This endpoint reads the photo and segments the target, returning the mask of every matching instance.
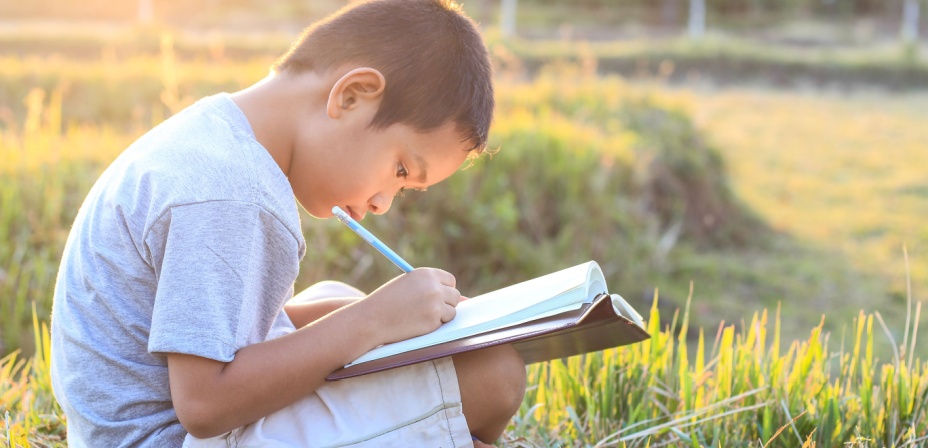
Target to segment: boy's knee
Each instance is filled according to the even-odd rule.
[[[295,302],[306,302],[323,299],[341,297],[364,297],[365,293],[350,285],[342,282],[326,280],[314,284],[297,294],[291,300]]]
[[[455,361],[456,366],[460,364],[459,374],[462,384],[462,389],[469,389],[475,385],[483,399],[478,401],[484,402],[497,419],[508,420],[517,412],[522,403],[526,386],[526,375],[524,361],[516,349],[507,344],[489,348],[456,356]],[[472,390],[462,391],[462,393],[477,391]],[[465,397],[465,403],[469,400]]]
[[[365,293],[350,285],[339,281],[325,280],[310,286],[310,289],[317,290],[319,295],[330,297],[346,297],[365,296]]]
[[[508,344],[500,346],[499,361],[501,379],[500,384],[501,408],[506,410],[507,417],[511,417],[517,413],[523,401],[526,387],[526,371],[523,359],[515,348]]]

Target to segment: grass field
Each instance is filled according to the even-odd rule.
[[[860,92],[824,91],[779,91],[737,88],[720,91],[688,90],[694,117],[725,156],[735,185],[741,196],[777,230],[793,235],[811,244],[830,247],[843,254],[858,268],[879,273],[892,280],[890,290],[896,296],[903,297],[906,287],[902,273],[902,247],[907,245],[918,298],[928,294],[928,208],[928,128],[928,92],[891,93],[868,90]]]
[[[928,438],[928,364],[913,356],[910,344],[902,347],[909,355],[882,362],[874,357],[875,316],[861,313],[854,320],[848,339],[836,345],[819,324],[805,336],[784,338],[779,314],[755,313],[744,332],[731,325],[720,328],[714,337],[699,330],[698,344],[690,349],[687,339],[690,307],[662,319],[656,295],[645,325],[653,339],[635,345],[528,366],[528,388],[523,405],[500,440],[499,447],[648,447],[652,446],[808,448],[842,446],[851,448],[924,446]],[[0,411],[4,412],[0,443],[12,447],[63,447],[67,423],[52,396],[48,364],[50,353],[48,328],[33,320],[36,355],[25,361],[14,353],[0,359]]]
[[[742,199],[778,232],[792,236],[803,245],[823,255],[817,263],[848,264],[851,275],[837,275],[823,282],[809,275],[807,295],[782,300],[821,303],[814,310],[828,310],[829,318],[843,309],[877,311],[897,322],[905,315],[906,298],[910,287],[913,299],[924,301],[928,294],[928,182],[925,174],[928,170],[928,92],[891,93],[867,89],[861,91],[781,90],[732,88],[721,90],[688,88],[675,90],[675,95],[687,101],[696,121],[726,158],[734,187]],[[907,251],[911,282],[907,281],[904,247]]]
[[[794,90],[659,84],[595,78],[581,66],[579,78],[564,76],[529,82],[502,73],[498,87],[504,113],[497,118],[495,143],[504,146],[494,165],[472,169],[471,176],[487,176],[489,186],[468,210],[498,224],[492,247],[535,270],[548,267],[517,255],[529,244],[543,248],[539,254],[585,257],[604,246],[581,233],[562,233],[548,241],[506,246],[506,233],[521,229],[514,207],[531,197],[542,203],[582,190],[584,177],[631,187],[638,185],[615,177],[644,175],[651,145],[680,144],[696,153],[706,141],[724,156],[733,192],[777,233],[769,241],[706,249],[687,244],[669,244],[661,257],[635,258],[626,253],[660,246],[660,233],[625,235],[606,227],[610,255],[627,259],[611,269],[630,281],[620,286],[640,295],[640,285],[656,285],[661,299],[650,312],[652,342],[529,368],[531,386],[524,405],[507,434],[506,446],[666,446],[765,446],[918,446],[928,440],[928,366],[923,362],[927,327],[910,324],[928,289],[928,188],[923,173],[928,172],[926,115],[928,94],[874,91]],[[13,446],[59,444],[65,425],[49,391],[47,333],[41,329],[47,314],[58,254],[77,206],[100,169],[149,125],[189,102],[204,89],[235,89],[261,77],[267,60],[177,60],[171,55],[120,58],[104,50],[85,61],[59,57],[2,57],[0,93],[11,100],[0,109],[0,239],[1,342],[10,341],[4,351],[26,348],[0,360],[0,417],[10,411],[0,432],[0,441]],[[425,253],[429,242],[376,229],[411,253]],[[628,197],[612,195],[618,208],[606,211],[637,231]],[[549,175],[558,188],[524,182],[527,175],[496,172],[510,162],[532,175]],[[552,159],[548,165],[522,165],[508,153],[532,154],[541,145]],[[486,276],[486,267],[468,273],[475,280],[506,281],[498,271]],[[356,251],[338,261],[347,273],[360,264]],[[629,166],[614,171],[589,169],[588,161]],[[318,253],[347,253],[344,242],[335,240]],[[589,210],[600,212],[600,196],[582,195]],[[645,297],[628,297],[640,308],[651,304],[652,287]],[[657,123],[653,129],[631,129],[628,116],[639,117],[638,126]],[[472,193],[464,183],[445,190]],[[694,136],[686,127],[691,117],[699,128]],[[307,238],[315,244],[329,234]]]

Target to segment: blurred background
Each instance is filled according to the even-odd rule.
[[[689,307],[691,337],[703,330],[710,345],[722,325],[744,326],[757,313],[780,314],[783,339],[806,338],[818,324],[830,333],[829,351],[849,350],[852,324],[861,311],[880,314],[878,357],[886,361],[910,346],[924,359],[928,327],[918,313],[928,291],[928,103],[928,1],[913,0],[474,0],[462,6],[481,26],[494,61],[498,106],[490,144],[499,150],[436,187],[398,199],[393,214],[369,218],[364,223],[414,264],[441,267],[455,274],[463,294],[471,296],[595,258],[603,266],[611,288],[644,313],[656,298],[665,317]],[[109,162],[142,133],[203,96],[241,89],[265,77],[269,66],[309,23],[344,6],[341,0],[146,0],[130,1],[0,0],[0,356],[17,349],[32,352],[33,317],[48,321],[56,271],[68,229],[87,190]],[[297,289],[328,277],[371,290],[398,274],[393,266],[338,223],[302,217],[308,249]]]

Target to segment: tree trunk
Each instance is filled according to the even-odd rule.
[[[502,0],[501,6],[500,25],[501,33],[503,37],[511,37],[515,35],[516,27],[516,22],[517,0]]]
[[[919,0],[904,0],[902,23],[900,34],[902,39],[905,43],[913,43],[918,40],[919,36],[918,30],[919,14]]]
[[[150,24],[153,20],[153,0],[139,0],[138,2],[137,19],[139,23],[144,24]]]
[[[676,28],[680,24],[678,22],[680,10],[680,0],[666,0],[661,3],[661,23],[662,27],[666,27],[668,29]]]
[[[690,38],[697,39],[702,38],[705,33],[706,9],[706,5],[705,0],[689,0],[689,10],[688,33]]]

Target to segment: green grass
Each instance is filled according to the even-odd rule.
[[[48,103],[42,102],[43,93],[35,89],[29,96],[34,111],[20,132],[0,132],[0,221],[0,231],[4,242],[0,247],[0,353],[5,354],[22,347],[27,354],[32,352],[29,324],[32,307],[37,306],[40,319],[48,319],[58,262],[69,229],[83,196],[99,173],[101,167],[118,153],[117,149],[131,143],[131,136],[103,127],[70,127],[66,132],[48,132],[60,127],[60,99],[52,98]]]
[[[424,195],[414,195],[399,201],[390,219],[370,219],[373,232],[394,243],[401,253],[416,254],[415,264],[440,266],[453,272],[471,295],[591,259],[598,259],[610,277],[628,295],[638,298],[670,278],[680,279],[678,254],[706,254],[714,247],[749,247],[753,238],[762,239],[763,227],[732,200],[722,162],[713,148],[706,147],[686,114],[662,103],[658,96],[637,93],[618,79],[595,79],[581,73],[554,73],[529,84],[509,83],[500,96],[492,144],[503,149],[494,157],[485,159]],[[253,60],[239,68],[227,61],[226,70],[210,71],[204,61],[183,62],[169,56],[135,59],[124,65],[64,60],[45,65],[41,59],[0,66],[0,73],[28,85],[30,79],[49,89],[34,87],[25,89],[24,111],[14,114],[0,138],[0,190],[6,197],[0,228],[11,243],[0,248],[0,294],[11,299],[0,302],[3,325],[0,342],[3,353],[28,344],[29,304],[36,301],[40,319],[48,318],[57,263],[69,228],[84,195],[103,167],[144,130],[146,121],[156,121],[200,96],[224,89],[244,73],[252,73],[256,82],[262,76]],[[340,278],[370,291],[394,276],[392,265],[372,262],[364,244],[336,224],[304,218],[309,254],[297,286],[304,286],[324,278]],[[707,213],[719,218],[708,226],[703,218]],[[98,117],[97,122],[81,120],[80,116]]]
[[[903,300],[901,247],[906,242],[912,252],[916,296],[928,285],[918,225],[925,203],[917,179],[924,160],[911,155],[922,137],[918,106],[876,94],[856,100],[777,91],[672,92],[594,75],[595,59],[586,64],[554,64],[532,82],[521,81],[510,71],[500,70],[497,120],[491,134],[502,152],[421,197],[413,195],[397,205],[402,214],[370,222],[377,232],[396,242],[401,251],[418,254],[416,262],[451,268],[474,294],[591,258],[606,262],[611,278],[631,300],[643,303],[650,290],[660,286],[666,307],[682,306],[691,280],[696,281],[694,326],[715,326],[721,321],[737,322],[758,307],[774,308],[781,302],[787,334],[795,334],[827,314],[826,330],[861,310],[881,310],[892,328],[899,328]],[[10,109],[0,114],[0,189],[4,206],[0,212],[0,230],[9,244],[0,245],[0,354],[21,347],[30,352],[29,305],[35,300],[41,320],[47,318],[58,257],[75,210],[96,176],[117,153],[151,125],[201,95],[244,87],[263,76],[270,59],[184,59],[162,38],[163,54],[122,58],[106,52],[88,59],[53,56],[4,57],[0,63],[0,96]],[[365,261],[366,251],[336,226],[318,223],[306,227],[313,254],[325,263],[306,263],[299,284],[336,276],[370,289],[391,278],[391,267]],[[699,187],[685,176],[689,171],[720,184]],[[761,220],[747,220],[735,204],[743,200]],[[438,230],[421,216],[445,216],[447,224]],[[433,244],[436,229],[450,242],[443,247]],[[795,168],[810,162],[828,175]],[[904,176],[869,176],[874,169]],[[808,114],[793,113],[792,104],[800,104]],[[676,232],[678,221],[687,224],[682,235]],[[830,126],[833,117],[850,126]],[[827,188],[844,178],[843,189]],[[856,200],[871,205],[855,209]],[[662,177],[655,170],[678,174]]]
[[[857,71],[873,67],[898,67],[909,63],[924,70],[926,62],[921,54],[907,55],[904,48],[894,43],[873,43],[854,45],[830,46],[815,45],[795,46],[771,43],[749,38],[740,38],[722,33],[711,34],[702,40],[694,40],[683,37],[658,39],[636,39],[621,41],[593,41],[556,39],[542,40],[514,39],[503,43],[518,56],[546,59],[567,58],[573,59],[589,55],[601,60],[620,59],[639,59],[645,57],[658,59],[662,56],[686,59],[712,58],[725,59],[735,62],[764,61],[774,65],[787,66],[793,64],[827,66]],[[917,56],[913,61],[905,58],[911,56]]]
[[[66,435],[66,422],[61,409],[54,397],[52,391],[49,363],[51,358],[50,336],[47,324],[33,317],[34,343],[38,348],[34,356],[23,358],[17,350],[0,359],[0,417],[3,421],[3,427],[0,431],[0,442],[4,447],[55,446],[63,446]]]
[[[923,117],[928,113],[928,96],[922,91],[895,94],[875,89],[782,91],[766,89],[729,88],[724,90],[683,87],[663,91],[690,113],[707,139],[723,154],[737,195],[779,234],[788,235],[798,250],[776,250],[782,265],[762,257],[759,271],[781,280],[784,310],[794,302],[813,311],[815,316],[827,313],[829,319],[844,320],[859,309],[882,312],[897,338],[901,339],[907,296],[923,299],[928,289],[928,237],[923,217],[928,213],[928,196],[923,195],[928,167],[924,144],[928,136]],[[695,277],[698,292],[706,277]],[[911,281],[905,277],[906,263],[910,265]],[[928,354],[923,344],[919,354]]]
[[[804,38],[807,44],[790,44],[776,41],[776,33],[767,33],[768,39],[751,32],[731,33],[712,31],[702,40],[689,39],[681,33],[677,36],[656,38],[645,34],[633,39],[582,40],[552,36],[545,38],[501,38],[492,28],[487,34],[497,60],[496,66],[531,74],[554,59],[575,62],[594,61],[599,73],[616,73],[630,78],[651,79],[665,79],[678,83],[702,82],[724,85],[768,85],[793,87],[807,85],[876,85],[901,90],[926,87],[925,76],[928,72],[928,51],[925,47],[906,46],[893,39],[844,40],[837,44],[826,41],[816,45],[817,38]]]
[[[907,339],[893,358],[885,361],[874,357],[874,340],[880,334],[873,315],[859,314],[838,342],[819,325],[804,339],[786,343],[783,339],[779,314],[770,319],[766,310],[755,314],[745,331],[732,326],[720,326],[714,336],[701,330],[695,348],[687,343],[690,307],[674,313],[670,324],[662,322],[656,293],[646,325],[653,339],[637,344],[527,367],[529,387],[523,405],[502,438],[502,447],[549,446],[688,446],[827,447],[831,446],[876,447],[922,447],[928,440],[928,363],[914,356],[917,326],[906,329]],[[0,360],[0,411],[5,415],[0,442],[10,447],[63,446],[66,422],[52,395],[49,373],[50,346],[47,326],[33,319],[35,342],[40,349],[33,358],[24,361],[15,352]],[[919,321],[920,305],[914,311],[912,323]]]
[[[668,91],[595,75],[596,58],[586,57],[578,64],[554,64],[530,82],[519,80],[516,71],[501,70],[493,145],[502,150],[421,196],[409,195],[388,218],[370,220],[373,231],[422,264],[449,268],[471,295],[592,258],[601,262],[611,284],[637,307],[646,308],[656,287],[661,289],[660,308],[652,308],[650,343],[529,368],[532,385],[524,407],[507,434],[508,445],[571,446],[662,443],[710,446],[778,446],[832,446],[841,441],[857,446],[911,446],[925,443],[926,369],[912,297],[928,286],[919,224],[926,198],[919,175],[926,168],[919,156],[922,106],[889,96],[851,98],[749,91]],[[0,111],[0,355],[0,414],[10,413],[0,437],[19,443],[23,434],[34,445],[55,444],[65,429],[51,396],[47,368],[47,322],[57,262],[78,205],[102,168],[145,129],[202,95],[242,87],[263,77],[269,58],[241,60],[177,57],[166,40],[161,55],[122,58],[106,52],[88,59],[57,57],[2,57],[0,95],[9,108]],[[368,248],[337,223],[313,222],[304,216],[308,253],[297,287],[333,276],[370,289],[393,277],[395,268],[372,257]],[[913,277],[910,289],[900,238],[908,237]],[[747,323],[744,318],[763,308],[780,310],[770,326],[763,312]],[[659,316],[686,307],[686,313],[661,324]]]
[[[913,345],[902,347],[909,357],[901,356],[887,362],[874,358],[874,315],[859,315],[838,345],[820,325],[812,329],[807,339],[783,343],[779,315],[768,321],[767,311],[755,315],[743,332],[732,326],[723,326],[707,338],[701,328],[695,349],[686,342],[689,308],[673,315],[671,326],[662,325],[656,295],[647,326],[653,338],[643,343],[529,367],[531,388],[508,436],[511,442],[524,441],[537,446],[643,446],[647,444],[702,447],[723,446],[791,447],[802,446],[923,446],[928,438],[928,365],[911,356]],[[680,331],[672,330],[680,322]]]

